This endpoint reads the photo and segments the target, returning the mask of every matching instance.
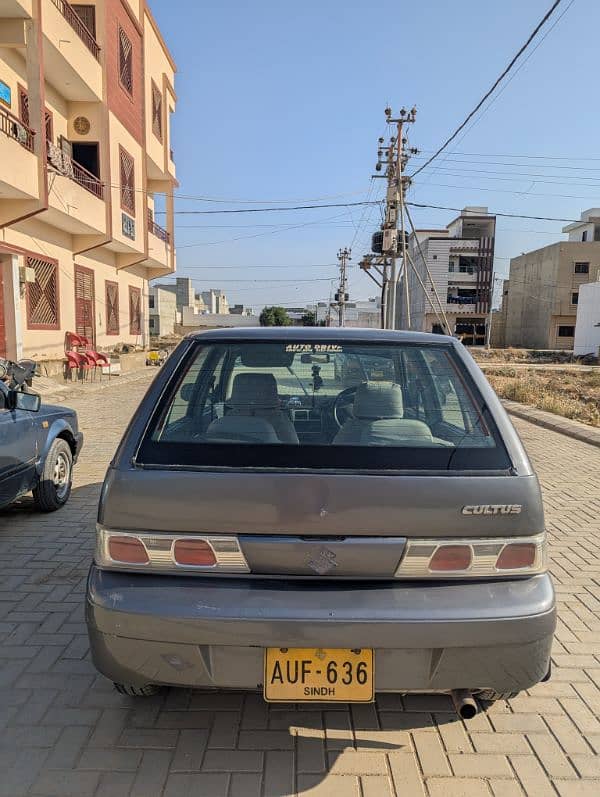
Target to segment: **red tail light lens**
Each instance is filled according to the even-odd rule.
[[[497,560],[496,567],[499,570],[512,570],[532,567],[536,560],[536,545],[529,543],[512,543],[505,546]]]
[[[429,563],[429,570],[435,572],[461,571],[466,570],[470,567],[472,559],[472,551],[470,546],[464,545],[443,545],[438,548],[432,557]]]
[[[138,538],[131,536],[111,536],[108,545],[108,551],[110,556],[114,561],[119,562],[133,564],[148,564],[149,558],[145,546]]]
[[[545,533],[539,533],[534,536],[503,539],[485,538],[454,539],[416,538],[407,540],[405,551],[395,573],[396,578],[417,579],[439,579],[496,578],[500,577],[532,575],[543,573],[547,571],[547,543]]]
[[[176,563],[180,565],[209,567],[215,565],[217,561],[213,549],[207,541],[196,539],[189,540],[181,539],[177,539],[174,544],[173,555]]]

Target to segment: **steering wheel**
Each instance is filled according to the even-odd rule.
[[[352,407],[357,389],[359,385],[355,385],[340,392],[333,401],[332,410],[333,419],[338,427],[341,428],[347,420],[353,417]]]

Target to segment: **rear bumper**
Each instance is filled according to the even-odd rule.
[[[555,620],[554,595],[550,578],[545,575],[519,581],[438,584],[408,583],[363,584],[269,581],[131,574],[102,571],[92,565],[85,607],[93,659],[98,670],[114,681],[141,685],[149,682],[179,685],[257,689],[262,684],[264,647],[369,647],[375,650],[376,691],[445,690],[460,688],[516,691],[530,687],[547,675]]]

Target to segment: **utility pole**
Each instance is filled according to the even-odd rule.
[[[334,297],[338,305],[339,315],[339,327],[345,327],[345,304],[348,298],[347,289],[347,274],[346,270],[348,261],[351,260],[351,250],[346,247],[338,251],[337,257],[340,264],[340,273],[338,293]]]
[[[489,350],[491,345],[491,338],[493,314],[493,302],[495,290],[495,285],[497,281],[502,282],[502,278],[496,277],[492,270],[491,281],[491,285],[489,299],[489,306],[485,339],[485,348]]]
[[[384,147],[384,138],[379,138],[378,159],[375,170],[379,173],[386,164],[385,174],[373,176],[387,178],[386,208],[385,217],[382,227],[383,235],[382,254],[389,258],[390,272],[384,267],[384,285],[383,292],[386,298],[385,328],[392,329],[396,327],[397,287],[400,274],[397,263],[399,254],[402,259],[402,273],[405,290],[404,301],[406,326],[411,329],[410,299],[408,287],[408,261],[406,247],[406,233],[404,203],[410,180],[405,174],[405,169],[411,155],[419,153],[417,149],[408,147],[404,129],[405,125],[414,123],[416,119],[416,107],[408,111],[402,107],[398,118],[392,118],[392,111],[389,107],[385,109],[386,123],[396,125],[396,135],[390,137],[388,145]]]

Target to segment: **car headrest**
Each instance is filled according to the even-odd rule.
[[[224,442],[270,444],[276,444],[280,442],[272,425],[263,418],[228,415],[213,421],[209,426],[206,432],[206,442]]]
[[[272,374],[252,373],[240,373],[235,376],[233,383],[231,397],[227,402],[228,406],[235,407],[250,407],[266,409],[279,408],[279,403],[276,380]]]
[[[403,418],[404,412],[402,391],[399,385],[391,382],[362,382],[357,389],[353,407],[354,417],[364,419],[380,419]]]

